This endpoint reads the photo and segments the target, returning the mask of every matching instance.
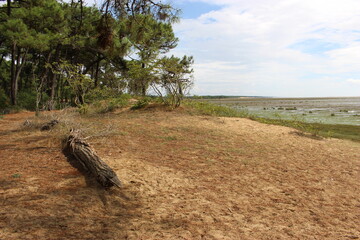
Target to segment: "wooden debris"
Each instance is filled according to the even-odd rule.
[[[27,121],[26,119],[22,125],[25,127],[29,127],[32,126],[32,122],[31,121],[27,119]]]
[[[121,186],[121,182],[118,178],[115,172],[103,161],[100,158],[96,153],[94,149],[82,138],[79,130],[71,130],[69,136],[64,140],[63,151],[64,155],[67,157],[70,164],[84,174],[95,178],[99,184],[106,188],[109,188],[115,185],[115,186],[119,187]]]
[[[40,129],[42,131],[46,131],[51,129],[60,122],[57,120],[53,120],[43,125]]]

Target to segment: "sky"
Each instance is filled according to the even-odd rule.
[[[182,9],[181,21],[174,25],[174,31],[180,40],[178,47],[170,53],[180,57],[184,55],[193,55],[195,61],[194,68],[195,84],[191,93],[197,95],[231,95],[254,96],[293,97],[313,97],[360,96],[360,0],[354,0],[178,0],[171,0],[174,6]]]

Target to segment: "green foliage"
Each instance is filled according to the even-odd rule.
[[[154,59],[159,53],[164,53],[168,52],[172,48],[176,47],[178,40],[175,36],[171,24],[165,22],[159,21],[150,15],[139,14],[132,16],[125,21],[123,25],[127,26],[125,33],[123,28],[123,34],[127,33],[131,42],[134,43],[133,47],[138,50],[139,50],[138,54],[142,60]]]
[[[26,90],[19,92],[18,98],[19,98],[18,102],[18,106],[23,109],[25,109],[31,111],[35,111],[36,109],[36,92],[34,91],[29,90]]]
[[[21,176],[21,174],[17,173],[15,174],[13,174],[12,177],[15,178],[20,178]]]
[[[129,91],[134,94],[145,96],[147,88],[157,79],[156,72],[158,55],[166,53],[177,46],[178,39],[175,36],[171,24],[165,22],[159,21],[150,15],[137,14],[124,21],[121,29],[120,34],[125,36],[132,44],[132,50],[138,55],[139,59],[130,61],[127,64],[128,70],[126,74],[129,80]]]
[[[217,116],[222,117],[250,117],[250,115],[245,111],[239,111],[229,107],[223,106],[218,105],[207,102],[200,101],[194,100],[187,100],[183,102],[185,106],[189,107],[193,110],[195,110],[195,113],[205,115]]]
[[[347,139],[355,141],[360,141],[360,126],[348,125],[334,124],[312,123],[307,123],[302,121],[296,120],[274,119],[257,118],[259,117],[253,119],[262,123],[278,125],[290,127],[297,129],[303,132],[309,133],[315,137],[321,136],[322,137],[331,137],[343,139]]]
[[[54,0],[29,0],[28,3],[20,3],[18,8],[13,9],[11,16],[7,18],[5,22],[0,25],[0,30],[8,41],[9,44],[16,43],[18,47],[31,48],[41,51],[45,51],[49,49],[51,45],[57,44],[63,37],[62,32],[64,32],[64,13],[58,2]]]
[[[130,95],[126,94],[125,94],[119,97],[110,99],[103,101],[95,103],[94,102],[94,106],[96,106],[95,112],[98,113],[104,113],[111,112],[119,108],[122,108],[128,106],[130,98]]]
[[[311,133],[314,136],[319,136],[319,134],[320,130],[313,124],[309,124],[305,122],[305,119],[298,116],[294,115],[291,122],[292,126],[290,127],[293,127],[303,132]]]
[[[131,110],[135,110],[143,108],[147,106],[151,102],[151,98],[149,97],[144,97],[140,99],[131,107]]]
[[[92,81],[91,78],[81,73],[81,68],[84,67],[80,64],[70,64],[66,61],[62,61],[61,63],[56,64],[55,68],[54,73],[60,74],[66,80],[75,96],[75,104],[79,106],[85,104],[85,97],[86,95],[89,91],[92,85]]]
[[[165,70],[161,72],[162,66],[157,63],[161,56],[177,45],[178,40],[175,35],[171,24],[177,20],[178,11],[168,4],[156,3],[148,0],[110,1],[107,10],[94,7],[87,7],[83,1],[28,0],[24,1],[12,1],[11,15],[0,14],[0,83],[3,90],[10,95],[11,104],[20,105],[32,110],[33,93],[24,90],[34,88],[37,94],[35,101],[38,110],[45,101],[44,97],[49,96],[47,106],[52,110],[56,104],[60,107],[78,105],[82,112],[88,112],[86,104],[103,99],[116,98],[120,94],[127,92],[144,95],[152,84],[159,81],[160,75],[164,76]],[[111,100],[105,111],[115,108],[120,104]],[[131,61],[127,60],[128,55],[139,57]],[[178,100],[173,99],[171,104],[177,105]],[[183,95],[180,91],[177,96]],[[180,59],[177,64],[182,64]]]
[[[97,87],[99,88],[90,89],[87,95],[87,100],[88,102],[92,102],[102,100],[113,98],[116,98],[120,96],[123,97],[124,97],[124,95],[130,96],[126,94],[118,94],[120,93],[116,90],[105,86],[106,87],[101,88]]]
[[[85,104],[78,105],[78,112],[83,115],[88,114],[89,112],[89,105],[85,103]]]
[[[155,78],[154,73],[154,65],[146,65],[141,63],[141,61],[137,61],[133,60],[128,62],[127,65],[128,70],[126,74],[129,79],[129,85],[128,83],[129,90],[132,94],[145,96],[146,95],[146,91],[149,86],[150,83],[154,81]]]
[[[6,95],[4,90],[0,88],[0,110],[2,110],[8,107],[9,105],[10,107],[10,100],[8,96]]]
[[[175,141],[179,139],[175,136],[161,136],[158,138],[160,138],[167,141]]]
[[[114,111],[114,110],[125,107],[129,105],[129,101],[132,97],[128,94],[122,94],[115,98],[108,98],[104,100],[98,100],[88,104],[83,104],[79,106],[79,113],[86,115],[87,114],[102,114]]]
[[[194,61],[192,56],[184,56],[182,59],[177,57],[172,56],[170,57],[164,57],[160,59],[157,63],[157,69],[159,76],[157,80],[152,85],[153,88],[160,98],[161,97],[164,103],[174,108],[179,107],[184,97],[188,92],[192,86],[193,82],[193,71],[192,66]],[[166,98],[163,95],[164,90],[166,94]]]

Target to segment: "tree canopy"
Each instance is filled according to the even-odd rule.
[[[83,0],[62,1],[50,0],[7,0],[7,4],[0,9],[0,109],[12,106],[24,107],[32,110],[61,108],[65,106],[86,104],[86,94],[102,91],[107,91],[114,95],[129,93],[139,95],[147,95],[150,89],[161,96],[168,95],[182,96],[185,89],[190,87],[191,79],[193,58],[185,56],[183,58],[169,57],[165,54],[177,46],[178,40],[173,32],[172,24],[179,20],[179,10],[155,0],[107,0],[99,7],[85,5]],[[178,106],[177,101],[169,103]]]

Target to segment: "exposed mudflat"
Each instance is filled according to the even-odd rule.
[[[191,116],[184,110],[169,112],[157,109],[134,111],[123,111],[96,117],[83,118],[63,112],[49,113],[47,119],[58,118],[63,124],[50,131],[43,132],[22,126],[24,120],[37,121],[30,112],[6,115],[0,122],[0,239],[8,240],[31,239],[211,239],[360,239],[360,143],[333,139],[313,139],[301,134],[296,134],[296,130],[279,126],[267,125],[246,119]],[[60,138],[70,124],[82,128],[100,157],[114,169],[123,183],[123,187],[103,190],[94,182],[88,181],[69,164],[61,152]]]
[[[299,120],[307,122],[334,124],[340,124],[360,126],[360,97],[335,97],[331,98],[233,98],[213,99],[209,99],[206,101],[231,107],[241,111],[245,111],[255,116],[273,119]]]

